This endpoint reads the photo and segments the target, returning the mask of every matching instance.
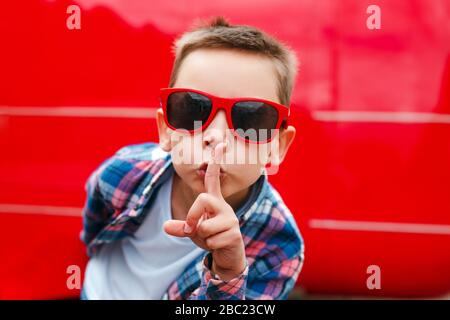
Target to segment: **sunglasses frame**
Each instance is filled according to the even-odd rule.
[[[220,109],[224,110],[226,114],[227,123],[234,136],[248,143],[261,144],[270,142],[277,136],[279,127],[287,128],[288,119],[290,112],[290,108],[284,105],[268,100],[256,98],[225,98],[216,96],[199,90],[187,88],[160,88],[160,101],[163,112],[166,125],[173,130],[182,130],[194,134],[207,128],[213,120]],[[257,141],[251,140],[242,136],[237,133],[233,126],[232,117],[232,107],[239,102],[260,102],[271,106],[277,111],[278,117],[276,125],[274,129],[277,130],[270,138],[262,141]],[[177,92],[190,92],[202,95],[208,98],[212,104],[211,112],[206,122],[199,128],[191,130],[173,127],[169,122],[167,116],[167,102],[170,95]]]

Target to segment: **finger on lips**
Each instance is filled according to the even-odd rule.
[[[222,197],[220,183],[220,164],[221,164],[225,148],[226,148],[226,143],[222,142],[218,143],[212,151],[212,155],[208,164],[207,171],[206,169],[204,183],[206,192],[215,196]]]
[[[226,143],[222,142],[216,145],[214,149],[212,149],[212,155],[208,164],[207,170],[206,170],[204,183],[206,192],[199,195],[192,206],[187,215],[184,228],[184,232],[188,234],[192,233],[198,224],[200,218],[204,213],[205,211],[210,212],[217,212],[220,208],[218,201],[218,199],[223,199],[221,192],[220,181],[220,164],[222,161],[224,150],[226,147]]]

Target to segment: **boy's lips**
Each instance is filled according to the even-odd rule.
[[[196,169],[198,175],[202,178],[204,178],[206,173],[206,171],[208,167],[208,162],[204,162],[198,167],[197,171]],[[222,179],[226,174],[226,173],[221,166],[220,169],[220,178]]]

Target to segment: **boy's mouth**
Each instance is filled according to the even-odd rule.
[[[198,167],[197,172],[197,173],[200,177],[204,178],[208,167],[208,162],[204,162]],[[220,178],[223,178],[225,175],[226,174],[222,167],[220,167]]]

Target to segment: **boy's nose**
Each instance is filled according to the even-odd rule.
[[[210,145],[214,146],[219,143],[225,141],[227,133],[228,127],[226,118],[226,114],[224,110],[219,110],[215,116],[213,120],[203,133],[203,146],[208,146]]]

